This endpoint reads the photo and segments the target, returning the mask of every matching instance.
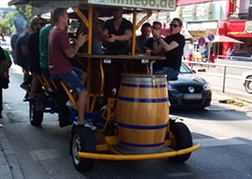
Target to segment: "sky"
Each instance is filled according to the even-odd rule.
[[[11,0],[0,0],[0,7],[8,7],[8,2]]]

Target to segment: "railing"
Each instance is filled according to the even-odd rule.
[[[248,61],[252,62],[252,58],[251,57],[239,56],[230,56],[222,55],[218,55],[217,58],[220,59],[227,60],[242,61]]]
[[[199,66],[202,68],[204,67],[208,69],[213,68],[221,67],[223,70],[218,69],[220,70],[213,75],[218,76],[222,76],[222,92],[225,93],[226,85],[226,79],[229,78],[237,79],[241,80],[241,74],[240,76],[236,75],[229,75],[227,78],[227,69],[230,68],[241,69],[245,69],[252,72],[252,63],[248,65],[246,66],[242,66],[235,64],[231,65],[233,64],[212,63],[210,62],[198,62],[194,61],[182,60],[192,69],[190,70],[194,70],[194,67]],[[216,61],[219,61],[221,59],[216,59]],[[252,62],[252,58],[250,58],[251,62]],[[225,62],[228,63],[229,60]],[[247,81],[252,81],[248,79]],[[247,63],[247,61],[243,63]],[[223,61],[225,61],[224,59]]]

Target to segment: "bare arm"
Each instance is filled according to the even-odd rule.
[[[130,29],[126,29],[123,35],[119,36],[115,36],[115,40],[120,41],[126,41],[130,40],[130,39],[132,35],[132,30]]]
[[[76,45],[72,48],[68,49],[64,51],[66,55],[70,58],[72,58],[77,54],[80,47],[87,41],[88,37],[88,35],[86,35],[80,34],[80,35],[76,41]]]
[[[152,29],[152,32],[153,36],[156,40],[156,42],[157,40],[166,52],[174,49],[178,47],[180,45],[175,41],[170,42],[172,43],[167,44],[161,36],[160,32],[158,30],[154,29]]]
[[[158,42],[157,41],[153,41],[153,46],[152,53],[156,55],[157,54],[162,50],[162,45]]]
[[[107,41],[106,40],[109,36],[108,29],[103,29],[101,33],[101,37],[103,41]]]
[[[122,41],[129,41],[132,35],[132,30],[130,29],[126,29],[123,35],[117,35],[111,34],[109,35],[107,30],[107,34],[106,31],[102,31],[104,32],[103,35],[105,37],[105,41],[109,42]]]

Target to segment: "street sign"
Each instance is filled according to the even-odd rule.
[[[208,38],[209,41],[213,41],[215,37],[214,34],[209,34],[207,38]]]
[[[198,44],[202,46],[204,45],[206,41],[205,38],[202,37],[198,39]]]

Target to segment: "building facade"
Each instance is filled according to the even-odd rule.
[[[155,14],[151,17],[150,21],[158,20],[164,23],[164,28],[170,26],[168,25],[172,18],[177,17],[181,18],[184,23],[184,28],[183,32],[186,37],[190,34],[194,40],[196,40],[201,37],[206,37],[210,34],[219,35],[223,35],[234,38],[245,43],[243,44],[239,44],[227,43],[223,42],[218,44],[218,54],[222,55],[226,55],[226,51],[230,48],[232,48],[235,44],[243,55],[250,55],[252,52],[249,52],[252,47],[252,0],[177,0],[177,6],[176,11],[164,13],[164,12]]]

